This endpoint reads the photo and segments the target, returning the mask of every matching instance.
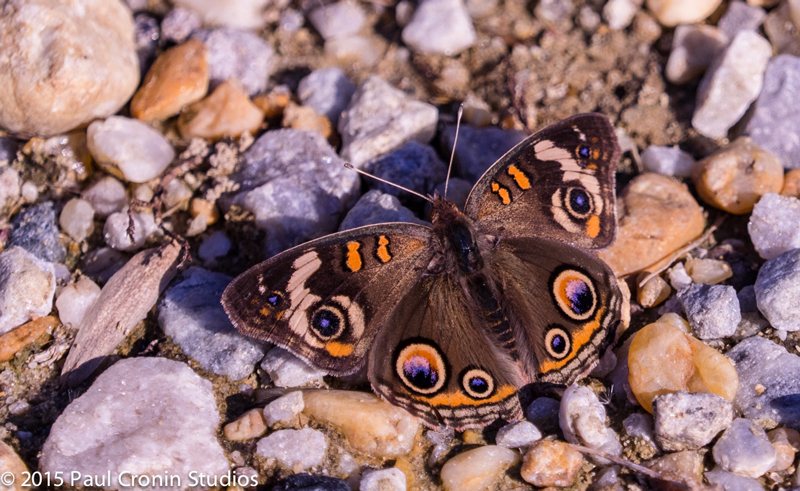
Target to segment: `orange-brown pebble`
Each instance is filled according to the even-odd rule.
[[[225,438],[230,441],[241,441],[256,438],[266,433],[267,427],[261,409],[256,408],[248,411],[241,416],[236,420],[226,425],[223,430]]]
[[[473,429],[468,429],[463,432],[462,436],[462,440],[465,444],[470,445],[484,445],[487,443],[483,435],[482,431]]]
[[[683,390],[691,392],[710,392],[732,401],[738,388],[738,376],[730,360],[704,343],[685,333],[673,324],[665,322],[657,322],[646,326],[636,333],[631,343],[628,356],[629,370],[629,384],[637,400],[647,411],[652,413],[652,400],[659,395]]]
[[[182,136],[187,139],[198,137],[215,140],[226,136],[237,137],[246,132],[253,133],[258,129],[264,118],[264,112],[252,103],[238,81],[231,79],[221,84],[206,98],[184,109],[178,119],[178,128]]]
[[[209,74],[207,59],[207,51],[202,41],[194,39],[166,51],[157,58],[145,77],[144,82],[131,101],[130,110],[133,117],[146,121],[163,120],[177,114],[186,106],[203,98],[208,90]]]
[[[783,166],[778,158],[755,144],[747,137],[741,137],[697,163],[693,177],[697,191],[702,200],[710,205],[733,214],[745,214],[751,212],[755,204],[764,194],[780,192],[784,181]]]
[[[49,335],[60,323],[59,319],[54,316],[45,316],[22,325],[0,336],[0,362],[8,361],[13,358],[15,354],[44,335]]]
[[[701,235],[705,225],[703,210],[689,192],[686,186],[670,177],[651,173],[645,173],[633,179],[623,191],[618,202],[618,230],[616,242],[608,249],[598,252],[598,256],[606,262],[618,276],[638,272],[656,263]]]
[[[800,198],[800,169],[792,169],[784,175],[784,184],[780,194],[786,196],[790,196]]]
[[[21,491],[31,489],[29,486],[23,486],[26,479],[26,475],[29,476],[27,467],[24,462],[16,453],[13,449],[4,442],[0,441],[0,469],[3,473],[4,480],[9,481],[4,483],[3,491]]]
[[[311,107],[292,104],[286,106],[283,115],[282,126],[298,130],[312,131],[318,133],[328,140],[332,136],[333,130],[331,123],[324,115],[318,115]]]
[[[777,428],[767,433],[768,438],[777,452],[777,459],[775,464],[770,470],[776,472],[783,471],[789,468],[793,464],[795,456],[800,447],[800,433],[794,429],[788,428]]]
[[[206,225],[212,225],[218,221],[220,217],[220,214],[215,204],[204,199],[200,198],[193,198],[190,202],[189,209],[190,213],[194,218],[200,215],[204,215],[206,220]]]
[[[285,109],[291,101],[291,94],[287,91],[277,90],[266,95],[258,96],[253,99],[253,103],[263,111],[265,118],[270,119],[282,117]]]
[[[575,480],[584,462],[582,454],[564,442],[540,440],[534,444],[523,457],[523,463],[520,472],[523,479],[535,486],[541,487],[552,486],[563,487],[571,485]]]

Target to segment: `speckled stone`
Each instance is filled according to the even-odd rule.
[[[47,201],[27,208],[18,214],[12,222],[13,229],[7,246],[12,247],[16,246],[24,249],[45,261],[54,262],[63,262],[67,252],[59,242],[58,236],[59,232],[56,223],[56,217],[53,202]]]
[[[327,440],[324,434],[316,429],[304,428],[299,430],[286,429],[274,432],[259,441],[256,448],[256,453],[262,457],[269,459],[274,459],[282,466],[297,472],[318,466],[323,463],[327,449]]]
[[[642,164],[646,171],[666,175],[678,177],[690,177],[693,173],[696,162],[691,155],[676,147],[668,147],[652,145],[642,152],[641,156]]]
[[[704,476],[711,485],[719,485],[723,490],[740,491],[762,491],[765,489],[758,480],[734,474],[716,466],[712,471],[705,472]]]
[[[786,252],[766,262],[759,271],[757,280],[754,287],[758,309],[774,328],[786,331],[800,331],[800,307],[796,300],[800,294],[800,247]]]
[[[694,335],[700,339],[717,339],[730,336],[734,333],[741,319],[740,307],[735,289],[730,286],[701,284],[695,283],[680,292],[679,297]]]
[[[690,393],[683,391],[660,395],[653,400],[653,411],[655,419],[655,434],[657,442],[666,451],[696,450],[706,445],[721,431],[727,428],[733,419],[733,409],[731,403],[718,395],[706,393]]]
[[[766,195],[755,205],[748,224],[748,232],[754,247],[761,257],[768,260],[776,257],[792,249],[800,248],[800,199],[771,193]]]
[[[305,406],[304,403],[303,392],[298,390],[286,394],[268,403],[263,410],[263,414],[267,425],[271,427],[278,423],[287,423],[294,419],[297,415],[301,413]]]
[[[406,491],[406,477],[400,469],[396,468],[390,468],[364,472],[358,491]]]
[[[548,441],[544,440],[537,443],[526,452],[520,472],[524,480],[538,487],[554,486],[563,487],[572,485],[584,463],[582,454],[565,443],[558,441]]]
[[[363,195],[347,214],[338,229],[342,231],[362,226],[390,222],[405,222],[423,224],[427,223],[415,216],[408,208],[404,207],[396,197],[382,192],[374,188]]]
[[[715,462],[723,469],[745,477],[758,478],[771,469],[777,460],[777,452],[768,438],[764,430],[747,419],[739,418],[732,422],[730,426],[715,443],[712,451]]]
[[[314,71],[300,81],[297,92],[302,104],[310,107],[320,114],[326,116],[333,125],[337,125],[342,112],[346,109],[357,87],[350,81],[342,70],[337,67],[333,67]]]
[[[265,370],[274,384],[279,387],[296,387],[311,384],[318,384],[322,382],[325,372],[319,370],[310,366],[302,360],[283,348],[275,347],[268,352],[261,364],[261,368]]]
[[[527,421],[519,421],[506,425],[499,429],[495,439],[497,445],[509,448],[521,448],[530,446],[542,438],[542,434],[535,425]]]
[[[206,48],[210,81],[210,88],[214,88],[218,85],[232,78],[236,78],[249,96],[265,91],[269,76],[275,62],[274,57],[274,50],[269,42],[253,32],[227,27],[217,29],[196,31],[192,38],[202,40]]]

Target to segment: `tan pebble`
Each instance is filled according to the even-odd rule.
[[[282,126],[291,128],[297,130],[313,131],[328,139],[332,136],[333,130],[331,123],[324,115],[317,114],[311,107],[292,104],[286,106],[283,115]]]
[[[691,328],[687,320],[682,317],[678,314],[673,312],[669,312],[660,317],[655,323],[665,323],[670,324],[679,329],[683,332],[687,334],[691,334]]]
[[[23,485],[28,474],[28,469],[26,465],[11,447],[0,440],[0,469],[5,477],[7,472],[14,478],[9,481],[14,483],[9,486],[4,482],[4,491],[21,491],[30,489],[32,488]]]
[[[685,267],[686,271],[695,283],[713,284],[717,284],[733,276],[732,270],[729,264],[723,260],[705,259],[697,259],[689,257],[686,262]]]
[[[582,454],[564,442],[556,441],[538,441],[525,454],[520,474],[524,480],[538,487],[554,486],[563,487],[573,484],[584,461]]]
[[[647,0],[647,7],[656,17],[662,25],[669,27],[673,27],[679,24],[691,24],[701,22],[714,12],[723,0]]]
[[[670,285],[660,276],[655,276],[646,282],[642,287],[638,288],[637,295],[637,299],[640,305],[646,308],[649,308],[660,304],[668,298],[672,291]],[[637,279],[637,284],[650,273],[642,272]]]
[[[266,95],[258,96],[253,99],[253,103],[264,112],[264,117],[268,119],[278,118],[283,116],[284,109],[288,106],[291,101],[291,95],[288,91],[280,90],[276,90],[271,93]]]
[[[13,358],[15,354],[44,335],[49,335],[60,323],[59,319],[54,316],[46,316],[26,323],[0,336],[0,362],[4,362]]]
[[[230,441],[241,441],[256,438],[266,433],[267,427],[261,410],[256,408],[248,411],[241,416],[236,420],[226,425],[223,430],[225,438]]]
[[[785,174],[784,179],[784,184],[780,193],[782,195],[786,196],[790,196],[800,198],[800,169],[793,169]]]
[[[452,491],[481,491],[491,486],[506,469],[519,462],[519,456],[517,452],[508,448],[491,445],[486,445],[469,450],[454,457],[443,465],[440,475],[445,490]]]
[[[800,449],[800,433],[794,429],[788,428],[777,428],[767,433],[768,438],[777,452],[777,459],[775,464],[769,471],[778,472],[786,470],[793,464],[796,452]]]
[[[206,49],[202,41],[194,39],[166,51],[157,58],[145,77],[144,82],[131,101],[130,110],[133,117],[146,121],[163,120],[177,114],[186,106],[203,98],[208,90],[209,74]]]
[[[690,486],[690,489],[700,489],[691,484],[703,483],[703,457],[694,451],[686,450],[667,454],[644,463],[646,466],[662,475],[663,478],[676,481]]]
[[[384,458],[394,457],[407,454],[411,451],[415,436],[419,428],[419,421],[405,410],[390,404],[369,393],[335,390],[311,390],[303,392],[305,406],[303,413],[312,418],[335,426],[344,436],[354,449],[366,455]]]
[[[206,225],[212,225],[218,221],[220,217],[220,214],[215,204],[204,199],[200,198],[195,198],[190,201],[189,212],[194,217],[201,215],[205,215]]]
[[[598,256],[606,262],[618,276],[640,271],[654,264],[701,235],[705,225],[703,210],[694,199],[686,186],[669,177],[651,173],[645,173],[633,179],[623,191],[618,202],[618,221],[619,227],[615,243],[607,249],[598,252]]]
[[[264,112],[251,102],[248,96],[244,91],[238,81],[231,79],[219,85],[210,96],[184,109],[178,119],[178,128],[182,136],[187,139],[199,137],[213,140],[225,137],[237,137],[246,132],[255,133],[260,126],[264,118]]]
[[[738,389],[738,375],[730,359],[694,337],[686,335],[693,349],[692,363],[696,369],[687,383],[688,392],[709,392],[720,396],[732,402]]]
[[[462,434],[462,440],[465,444],[470,445],[486,445],[487,443],[481,430],[473,429],[467,429]]]
[[[702,200],[715,207],[733,214],[745,214],[751,212],[755,204],[765,193],[779,193],[783,185],[783,166],[778,158],[755,144],[747,137],[741,137],[697,163],[693,179],[698,193]]]

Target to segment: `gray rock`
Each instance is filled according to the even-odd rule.
[[[198,250],[198,256],[205,261],[211,261],[228,254],[232,245],[230,240],[223,232],[218,230],[213,233],[203,241]]]
[[[737,33],[743,30],[757,31],[764,21],[766,14],[764,9],[756,5],[751,5],[745,2],[739,0],[730,2],[725,13],[720,19],[718,23],[718,27],[729,39],[733,39]]]
[[[537,3],[534,12],[537,18],[547,21],[554,22],[568,18],[574,11],[574,5],[572,0],[542,0]]]
[[[404,491],[407,489],[406,484],[406,478],[404,473],[399,468],[390,468],[364,472],[358,491]]]
[[[298,390],[286,394],[272,401],[265,406],[263,413],[267,425],[271,427],[277,423],[288,423],[296,416],[301,413],[304,408],[303,392]]]
[[[35,256],[24,249],[11,246],[0,253],[0,334],[5,334],[34,317],[42,317],[48,315],[52,309],[55,290],[55,274],[53,265]]]
[[[142,78],[146,74],[155,58],[156,53],[161,35],[158,21],[153,16],[141,13],[134,16],[134,39],[136,47],[136,51],[139,61],[139,67]]]
[[[203,41],[208,51],[207,56],[210,80],[210,91],[219,84],[231,78],[237,78],[244,89],[248,94],[253,95],[265,91],[270,72],[274,63],[274,51],[269,42],[252,32],[225,27],[213,30],[199,30],[192,36]]]
[[[51,262],[62,262],[66,256],[66,250],[59,242],[58,236],[59,232],[56,223],[56,216],[53,203],[48,201],[30,207],[19,213],[12,222],[13,228],[8,245],[20,247],[30,252],[43,260]]]
[[[462,125],[455,152],[454,173],[474,184],[491,165],[517,144],[525,139],[525,134],[515,130],[504,130],[496,127],[480,128],[474,128]],[[455,126],[447,126],[442,133],[442,145],[448,152],[452,150],[455,134]]]
[[[407,222],[430,226],[428,222],[418,219],[410,209],[403,207],[397,197],[376,190],[372,190],[364,194],[361,198],[345,217],[340,226],[339,231],[347,230],[367,225],[394,222]]]
[[[313,384],[317,385],[322,383],[325,372],[317,369],[309,365],[304,361],[283,348],[275,347],[268,352],[261,364],[261,368],[269,375],[274,385],[281,387],[295,387]]]
[[[670,82],[677,84],[684,84],[705,72],[708,67],[724,50],[730,39],[718,28],[710,25],[684,24],[676,27],[674,33],[672,47],[665,69],[665,75]]]
[[[747,419],[739,418],[734,420],[728,428],[722,435],[715,444],[712,451],[714,459],[718,466],[727,471],[750,478],[758,478],[770,470],[777,460],[777,452],[768,438],[764,430]]]
[[[766,262],[759,271],[757,280],[755,284],[755,294],[759,310],[774,328],[786,331],[800,331],[800,304],[797,300],[800,296],[800,247],[786,252]]]
[[[543,435],[557,434],[560,430],[558,423],[558,419],[560,408],[560,401],[547,397],[540,397],[535,399],[531,403],[525,410],[525,417],[539,429]]]
[[[184,42],[195,31],[201,27],[202,21],[200,17],[195,11],[179,7],[176,7],[169,11],[162,21],[161,26],[162,35],[165,40],[180,44]]]
[[[470,182],[460,178],[451,177],[447,189],[447,200],[454,202],[460,210],[464,211],[465,204],[473,186]],[[438,191],[440,195],[444,196],[445,192],[445,182],[441,182],[435,187],[435,191]]]
[[[736,124],[759,94],[762,86],[763,76],[768,61],[772,54],[772,47],[768,41],[753,31],[744,30],[738,33],[730,43],[724,52],[717,57],[704,76],[697,90],[697,104],[692,120],[692,125],[698,132],[710,138],[724,138],[731,127]]]
[[[729,337],[734,341],[740,341],[756,335],[770,326],[769,322],[761,316],[761,314],[757,312],[744,312],[742,315],[742,319],[738,326],[737,326],[735,334]]]
[[[434,136],[438,119],[438,110],[432,105],[410,99],[407,95],[378,76],[371,76],[358,87],[352,98],[349,106],[339,121],[338,127],[343,143],[341,154],[343,159],[360,169],[370,160],[399,148],[404,143],[410,140],[428,143]]]
[[[748,285],[743,287],[737,294],[737,298],[739,299],[740,308],[742,313],[749,313],[758,312],[757,302],[755,294],[755,289],[754,285]]]
[[[724,491],[763,491],[765,489],[759,481],[754,479],[737,475],[726,471],[716,466],[712,471],[706,472],[703,474],[710,484],[715,485],[719,485]]]
[[[256,453],[262,457],[275,459],[279,464],[296,472],[320,465],[324,460],[327,449],[327,443],[325,435],[320,431],[309,428],[304,428],[299,430],[286,429],[277,431],[262,439],[257,443]]]
[[[365,170],[378,177],[425,195],[432,194],[435,185],[441,182],[446,178],[447,166],[441,161],[433,148],[415,141],[409,141],[397,150],[366,165]],[[383,193],[398,197],[402,203],[419,203],[421,199],[409,193],[384,183],[375,181],[374,187]]]
[[[266,351],[265,343],[239,334],[232,325],[220,303],[221,294],[232,278],[221,274],[214,273],[192,266],[184,273],[183,280],[173,285],[167,290],[159,307],[158,321],[163,331],[204,369],[233,380],[239,380],[248,376],[263,357]]]
[[[236,171],[229,178],[241,187],[235,194],[223,196],[219,202],[226,210],[232,203],[243,207],[255,215],[256,225],[269,232],[264,246],[268,257],[300,243],[335,231],[340,217],[355,202],[360,183],[359,176],[354,172],[343,167],[344,163],[325,139],[315,132],[282,129],[265,133],[243,154]]]
[[[535,442],[541,439],[543,435],[534,424],[523,420],[506,425],[499,429],[495,439],[497,445],[509,448],[523,448],[531,446]]]
[[[345,0],[321,6],[315,9],[309,13],[308,17],[315,29],[319,32],[323,39],[327,40],[336,37],[346,37],[361,30],[366,20],[366,14],[359,4]]]
[[[680,291],[678,295],[693,332],[700,339],[719,339],[733,335],[741,319],[741,312],[735,289],[731,286],[694,283],[688,287]]]
[[[425,54],[442,54],[448,56],[455,55],[472,46],[478,38],[470,17],[462,0],[423,0],[415,12],[411,20],[402,31],[402,41],[414,51]]]
[[[693,173],[696,162],[692,156],[676,147],[669,147],[650,145],[641,155],[642,163],[646,171],[677,177],[691,177]]]
[[[299,82],[297,93],[303,105],[311,107],[317,113],[326,116],[335,127],[338,123],[341,115],[348,105],[355,91],[356,87],[347,77],[342,70],[336,67],[332,67],[327,69],[315,70]]]
[[[800,57],[787,54],[781,54],[771,59],[764,74],[764,85],[754,105],[753,114],[746,127],[745,132],[756,143],[780,158],[785,168],[800,168],[800,113],[796,109],[796,102],[800,96]]]
[[[733,402],[735,409],[745,417],[766,428],[771,428],[780,424],[794,428],[800,427],[800,356],[789,352],[783,347],[759,336],[754,336],[739,343],[726,354],[734,363],[739,379],[739,388]]]
[[[183,363],[163,358],[128,358],[119,361],[100,375],[86,392],[69,404],[53,425],[43,447],[39,464],[42,471],[67,475],[77,471],[83,476],[111,476],[110,489],[121,489],[120,472],[135,469],[135,474],[164,476],[164,464],[169,463],[169,475],[179,477],[181,483],[188,483],[190,473],[218,476],[228,473],[231,467],[215,435],[221,422],[211,383],[200,377]]]
[[[8,137],[0,136],[0,162],[10,163],[14,161],[16,157],[16,153],[19,145],[18,141],[14,139]]]
[[[755,249],[763,259],[772,259],[792,249],[800,248],[800,199],[789,196],[784,196],[773,193],[767,193],[755,205],[748,224],[748,232]]]
[[[653,411],[655,422],[655,430],[656,440],[665,451],[697,450],[707,444],[721,431],[728,427],[733,419],[733,409],[731,403],[716,394],[706,393],[690,393],[683,391],[657,396],[653,401]]]

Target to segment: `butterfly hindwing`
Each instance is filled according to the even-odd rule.
[[[614,190],[615,170],[620,151],[613,127],[605,116],[597,114],[582,114],[559,122],[530,137],[512,149],[490,168],[477,182],[466,203],[464,213],[476,222],[481,229],[496,229],[504,236],[544,236],[591,249],[607,247],[614,240],[615,228],[615,207]]]
[[[419,225],[396,223],[369,226],[330,235],[287,250],[252,268],[235,279],[223,292],[222,303],[234,326],[245,335],[268,341],[286,348],[315,366],[337,375],[351,373],[359,368],[373,338],[382,325],[382,320],[410,287],[414,277],[408,272],[424,268],[430,259],[431,229]]]

